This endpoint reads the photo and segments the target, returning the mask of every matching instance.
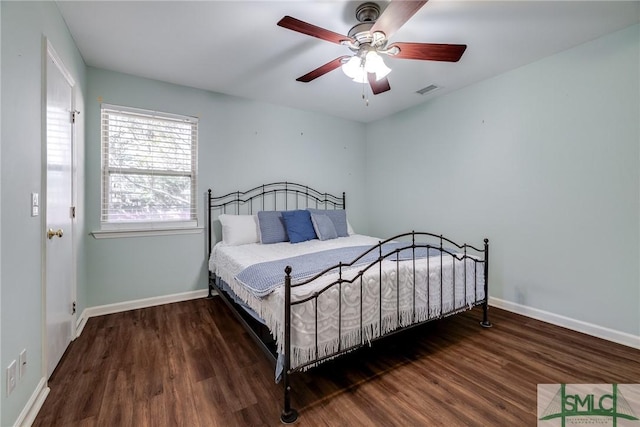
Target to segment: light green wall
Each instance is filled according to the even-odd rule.
[[[42,306],[44,297],[42,289],[42,266],[43,216],[30,217],[30,192],[43,193],[42,182],[42,137],[43,67],[44,37],[48,38],[77,83],[76,105],[79,110],[84,110],[85,78],[85,65],[54,2],[2,2],[0,4],[1,12],[1,120],[3,125],[1,130],[2,152],[0,171],[1,223],[2,236],[0,253],[1,297],[1,345],[0,364],[2,392],[0,399],[1,416],[0,425],[5,426],[13,424],[44,375],[42,342],[43,332]],[[19,380],[11,397],[6,395],[6,368],[12,360],[16,359],[23,348],[27,348],[28,364],[26,376]],[[83,194],[84,168],[83,156],[84,131],[81,123],[77,142],[79,149],[78,178],[80,184],[79,193]],[[77,276],[80,283],[78,296],[83,299],[84,261],[80,258]],[[78,223],[78,235],[82,236],[84,224],[81,218]],[[78,242],[78,250],[83,251],[82,244]],[[85,204],[81,197],[78,202]]]
[[[204,220],[204,194],[209,186],[218,194],[255,186],[267,182],[287,180],[304,183],[324,191],[336,193],[347,192],[350,219],[356,228],[365,229],[368,221],[364,214],[364,124],[179,86],[109,71],[89,68],[88,79],[89,88],[87,115],[87,205],[88,223],[91,230],[99,230],[100,182],[100,102],[168,112],[199,117],[199,168],[200,219]],[[207,280],[205,238],[203,234],[191,235],[110,239],[87,238],[88,280],[88,307],[184,292],[206,288]]]
[[[1,151],[2,143],[1,145],[2,137],[2,116],[0,113],[0,194],[1,196],[2,180],[2,160]],[[2,256],[2,246],[0,243],[0,310],[2,306],[2,276],[1,272]],[[1,85],[2,77],[2,70],[1,47],[0,49],[0,109],[2,104],[2,83]],[[2,202],[0,196],[0,242],[2,241],[2,214],[1,216],[2,208]],[[2,11],[2,7],[0,7],[0,46],[1,44],[1,33]],[[3,360],[2,355],[2,340],[0,336],[0,361]],[[2,420],[2,402],[0,399],[0,423]],[[0,331],[2,331],[2,316],[0,311]],[[0,379],[5,380],[7,379],[0,375]]]
[[[478,244],[487,236],[491,243],[490,296],[638,336],[640,332],[640,212],[639,51],[640,29],[637,25],[453,93],[367,126],[367,185],[371,232],[386,235],[412,228],[436,232]]]

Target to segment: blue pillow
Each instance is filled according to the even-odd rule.
[[[348,232],[346,213],[345,209],[332,210],[334,209],[312,209],[310,208],[307,210],[313,214],[319,214],[328,216],[332,221],[336,231],[338,237],[345,237],[349,235]]]
[[[323,241],[325,240],[334,239],[338,237],[334,224],[328,216],[323,214],[311,214],[311,218],[315,232],[319,239]]]
[[[318,238],[317,237],[311,220],[311,215],[309,211],[305,210],[296,210],[292,211],[286,211],[282,212],[282,216],[289,239],[290,243],[297,243]]]
[[[289,240],[282,217],[281,211],[260,211],[257,213],[260,238],[261,243],[266,244],[285,242]]]

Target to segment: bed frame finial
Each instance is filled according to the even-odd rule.
[[[298,417],[297,411],[291,407],[290,397],[291,391],[289,380],[291,365],[291,329],[290,325],[291,319],[291,278],[292,266],[285,266],[285,281],[284,285],[285,295],[285,313],[284,326],[285,330],[284,343],[284,362],[282,378],[284,390],[284,406],[280,418],[282,423],[287,424],[294,423]]]

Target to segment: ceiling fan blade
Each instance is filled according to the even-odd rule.
[[[302,82],[307,83],[341,66],[342,64],[342,60],[350,56],[341,56],[327,63],[304,75],[295,80]]]
[[[376,80],[375,73],[368,73],[368,78],[370,86],[374,95],[376,95],[390,90],[390,86],[387,78],[385,77],[379,80]]]
[[[308,23],[289,16],[284,16],[276,25],[311,36],[337,44],[341,44],[342,41],[349,40],[353,41],[350,37],[336,33],[331,31]]]
[[[467,47],[466,45],[452,44],[413,43],[397,42],[389,46],[388,50],[398,46],[400,52],[391,56],[395,58],[438,61],[453,62],[457,62],[465,51]]]
[[[383,32],[388,39],[393,34],[417,12],[428,0],[422,1],[395,0],[390,2],[389,4],[376,21],[371,29],[371,33],[378,31]]]

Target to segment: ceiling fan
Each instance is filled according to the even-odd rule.
[[[386,75],[391,71],[384,63],[380,54],[402,59],[456,62],[460,59],[467,46],[458,44],[445,44],[398,42],[389,43],[389,38],[421,8],[427,1],[416,1],[396,0],[390,2],[381,15],[379,6],[372,2],[362,3],[356,10],[356,18],[359,23],[352,27],[346,36],[288,16],[284,17],[276,24],[284,28],[348,47],[354,54],[341,56],[296,79],[298,81],[307,83],[341,66],[345,73],[355,81],[362,83],[368,82],[374,94],[380,94],[391,89]]]

